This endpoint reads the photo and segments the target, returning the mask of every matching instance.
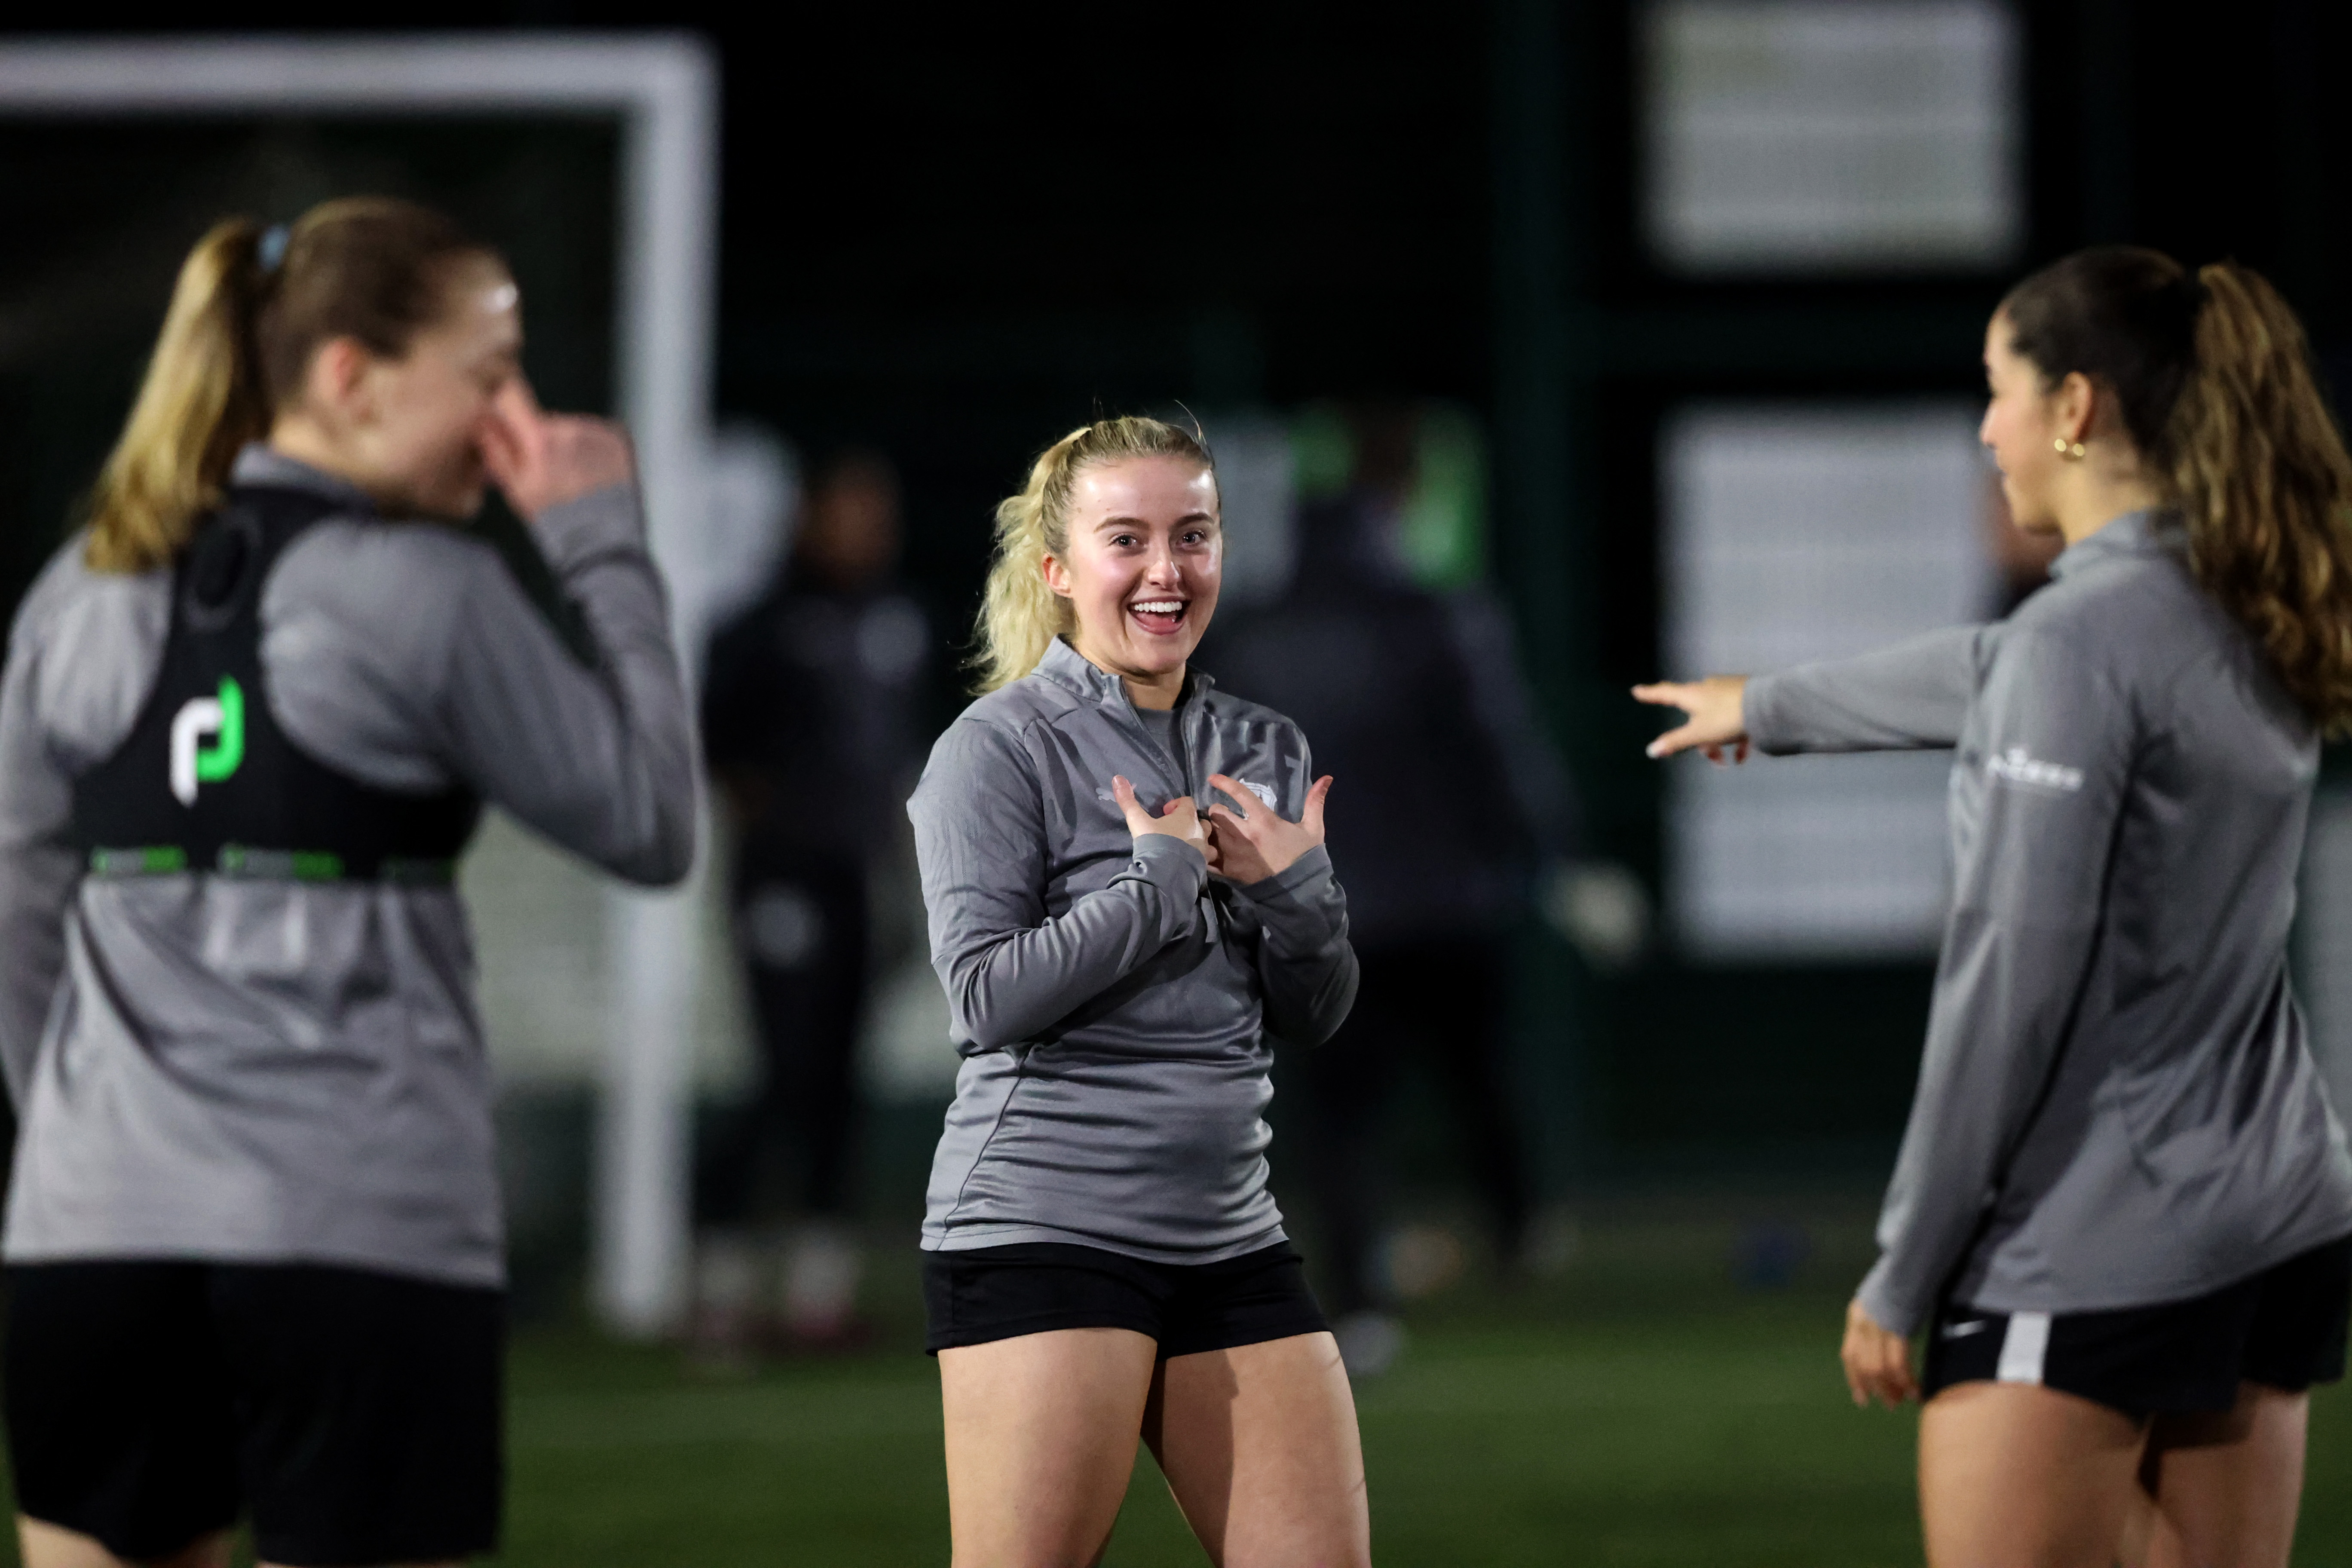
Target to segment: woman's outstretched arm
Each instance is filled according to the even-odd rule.
[[[1957,743],[1980,664],[1990,658],[1999,624],[1949,627],[1855,658],[1815,663],[1758,677],[1718,676],[1690,682],[1664,682],[1633,688],[1637,700],[1684,710],[1686,721],[1652,742],[1648,754],[1662,758],[1685,750],[1700,749],[1716,760],[1743,760],[1750,745],[1769,754],[1950,748]]]

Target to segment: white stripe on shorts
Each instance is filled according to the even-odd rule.
[[[2044,1312],[2015,1312],[2009,1316],[1995,1375],[1999,1382],[2038,1385],[2043,1383],[2044,1364],[2051,1324],[2051,1314]]]

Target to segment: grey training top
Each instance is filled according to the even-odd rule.
[[[1944,631],[1880,653],[1756,679],[1746,688],[1746,723],[1768,753],[1956,747],[1949,795],[1955,880],[1916,1095],[1878,1230],[1882,1257],[1859,1290],[1863,1306],[1885,1328],[1908,1334],[1928,1319],[1948,1280],[1952,1300],[1986,1310],[2072,1312],[2165,1303],[2211,1292],[2352,1231],[2352,1160],[2311,1060],[2286,967],[2297,870],[2318,754],[2315,727],[2275,680],[2253,640],[2194,582],[2166,513],[2120,517],[2059,556],[2052,583],[2000,624]]]
[[[91,573],[77,536],[50,563],[16,615],[0,693],[0,1062],[21,1122],[1,1249],[12,1263],[130,1257],[337,1264],[486,1286],[503,1279],[502,1228],[470,935],[455,889],[370,883],[316,884],[193,875],[90,878],[65,841],[74,779],[122,743],[157,677],[169,616],[169,568],[134,575]],[[319,522],[287,548],[264,591],[260,653],[274,719],[312,757],[381,788],[432,794],[462,784],[546,837],[634,882],[667,883],[686,872],[694,848],[696,746],[657,574],[645,550],[635,493],[617,486],[548,511],[533,530],[555,576],[581,610],[600,655],[593,668],[574,658],[484,539],[447,525],[341,518]],[[305,486],[365,505],[342,481],[252,446],[236,461],[237,482]]]
[[[1214,1262],[1285,1239],[1267,1182],[1268,1029],[1297,1045],[1319,1045],[1345,1019],[1358,984],[1341,891],[1319,847],[1280,873],[1246,888],[1210,877],[1201,852],[1168,835],[1132,836],[1111,793],[1114,774],[1129,777],[1149,811],[1179,795],[1207,796],[1207,774],[1224,772],[1296,821],[1312,776],[1305,737],[1283,716],[1225,695],[1195,673],[1174,715],[1175,754],[1152,739],[1120,682],[1056,640],[1034,673],[974,702],[940,739],[908,810],[915,826],[934,965],[946,989],[962,1066],[930,1178],[922,1246],[936,1251],[1030,1242],[1077,1243],[1169,1264]]]

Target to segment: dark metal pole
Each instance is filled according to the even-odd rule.
[[[1502,589],[1516,613],[1522,658],[1553,732],[1574,758],[1594,658],[1591,552],[1580,547],[1585,509],[1577,505],[1575,448],[1591,429],[1591,408],[1570,365],[1572,226],[1578,221],[1571,144],[1567,124],[1573,40],[1564,36],[1560,0],[1495,0],[1493,38],[1495,434]],[[1519,1074],[1529,1103],[1532,1163],[1544,1187],[1554,1190],[1593,1163],[1586,1078],[1588,995],[1556,942],[1528,932],[1518,945],[1524,963],[1517,989]],[[1570,6],[1570,27],[1591,7]]]
[[[1561,353],[1566,300],[1561,36],[1557,0],[1496,0],[1494,34],[1496,465],[1507,587],[1517,609],[1529,669],[1555,723],[1563,719],[1571,672],[1582,673],[1571,627],[1588,621],[1577,604],[1566,526],[1570,511],[1568,451],[1569,395]]]

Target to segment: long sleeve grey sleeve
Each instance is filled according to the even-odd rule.
[[[695,721],[671,637],[665,589],[646,547],[635,489],[615,485],[546,511],[531,530],[562,589],[581,609],[599,658],[585,664],[478,541],[408,525],[347,541],[342,550],[289,550],[265,605],[275,702],[282,723],[327,759],[391,787],[442,787],[453,780],[419,774],[434,763],[550,839],[629,880],[657,886],[683,877],[693,858],[698,792]]]
[[[986,721],[965,717],[941,737],[910,805],[926,905],[934,967],[945,987],[959,1049],[970,1056],[1032,1039],[1194,928],[1207,867],[1199,851],[1169,835],[1146,835],[1137,840],[1129,862],[1105,888],[1077,896],[1059,916],[1050,916],[1039,890],[1047,885],[1044,791],[1028,757],[1013,735]]]
[[[1939,965],[1918,1088],[1878,1232],[1882,1256],[1858,1292],[1864,1306],[1882,1326],[1906,1335],[1919,1327],[1972,1238],[2059,1059],[2094,952],[2117,818],[2129,778],[2134,743],[2133,705],[2100,668],[2096,653],[2048,632],[2011,628],[1980,696],[1987,743],[1976,821],[1959,835],[1952,913]]]
[[[83,871],[83,862],[65,840],[72,812],[71,780],[51,751],[38,723],[34,690],[40,676],[40,650],[35,639],[23,636],[21,616],[18,636],[12,637],[0,689],[0,952],[7,955],[0,969],[0,1066],[12,1103],[22,1110],[45,1024],[65,960],[65,917]]]
[[[637,494],[633,487],[612,487],[542,514],[533,531],[563,588],[580,607],[604,658],[599,670],[583,671],[537,616],[519,617],[504,604],[467,617],[453,652],[451,737],[487,795],[551,837],[629,880],[656,885],[677,881],[692,863],[698,808],[698,742],[671,632],[665,588],[646,547]],[[530,639],[488,636],[494,625],[529,620]],[[520,596],[509,579],[486,578],[491,594]]]
[[[1744,697],[1744,718],[1751,742],[1766,754],[1950,748],[1957,743],[1975,684],[1979,662],[1989,656],[2000,627],[1997,625],[1953,626],[1851,658],[1810,664],[1749,679]]]
[[[1320,1045],[1338,1030],[1353,1005],[1360,976],[1358,961],[1348,938],[1345,896],[1336,879],[1328,849],[1318,845],[1282,872],[1234,890],[1252,906],[1261,925],[1256,966],[1262,989],[1265,1027],[1283,1039],[1303,1046]]]

